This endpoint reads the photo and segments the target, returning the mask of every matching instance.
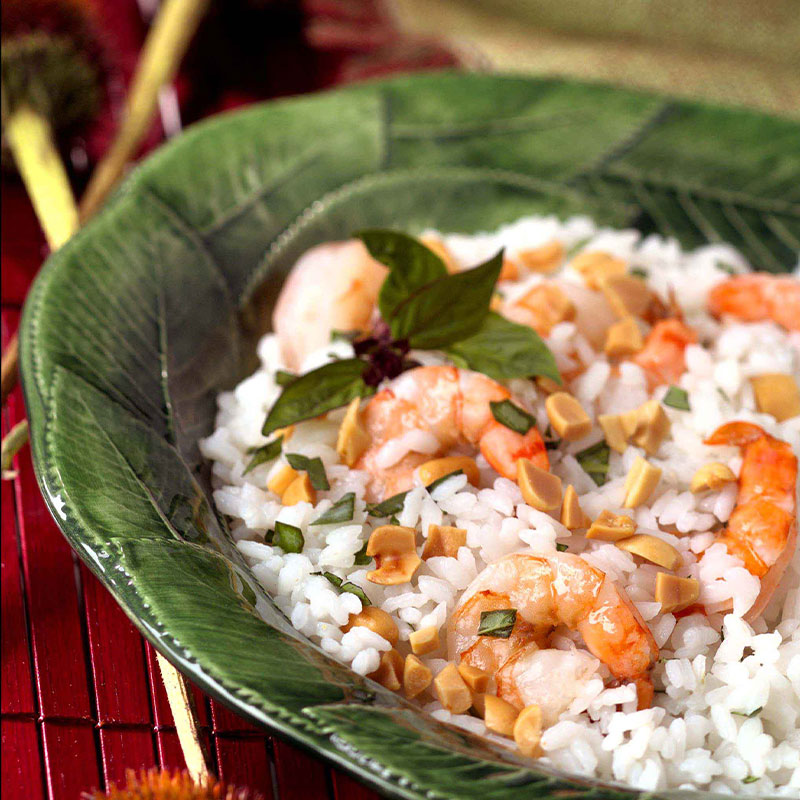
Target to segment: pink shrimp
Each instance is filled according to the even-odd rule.
[[[516,480],[516,461],[522,457],[530,459],[540,468],[549,469],[549,462],[545,446],[538,430],[534,426],[523,436],[496,422],[492,414],[489,402],[510,399],[510,392],[500,384],[480,374],[447,366],[418,367],[403,374],[374,396],[364,408],[362,422],[372,441],[354,466],[367,471],[373,476],[368,490],[372,497],[387,497],[412,487],[414,470],[427,460],[465,446],[478,447],[493,469],[507,478]]]
[[[766,273],[756,273],[734,276],[715,286],[710,293],[708,304],[710,312],[716,316],[729,314],[743,321],[753,322],[771,320],[790,331],[800,331],[800,282],[795,277],[777,276]]]
[[[688,345],[697,341],[697,337],[694,331],[678,318],[670,318],[656,322],[648,335],[643,348],[631,360],[645,370],[651,389],[658,385],[675,383],[686,369],[685,360],[685,350]]]
[[[746,617],[753,618],[763,611],[795,552],[797,535],[797,491],[798,461],[789,444],[771,436],[755,424],[737,421],[725,424],[716,430],[704,443],[711,445],[733,445],[742,448],[743,461],[738,483],[739,493],[736,506],[718,540],[725,544],[730,553],[739,557],[750,572],[761,579],[761,591]]]

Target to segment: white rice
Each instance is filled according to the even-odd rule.
[[[637,527],[674,545],[683,557],[677,575],[698,579],[709,616],[662,614],[654,595],[657,567],[641,563],[615,546],[573,534],[552,517],[525,505],[517,485],[501,477],[476,491],[461,474],[444,482],[431,495],[421,486],[408,493],[399,524],[418,528],[424,538],[430,524],[448,524],[467,529],[467,543],[455,557],[425,560],[407,585],[382,587],[366,580],[367,569],[353,563],[377,521],[366,516],[364,493],[368,475],[341,466],[334,448],[342,412],[297,426],[288,450],[323,459],[331,486],[313,507],[305,502],[288,508],[265,485],[286,457],[243,474],[251,448],[265,443],[260,430],[265,414],[280,392],[272,376],[283,367],[274,335],[259,343],[260,370],[220,398],[216,430],[200,444],[204,456],[212,461],[217,509],[230,518],[233,535],[256,576],[298,630],[363,676],[374,671],[390,642],[360,626],[342,634],[341,626],[362,607],[357,595],[338,592],[319,571],[327,570],[361,587],[372,603],[390,613],[400,629],[400,652],[407,652],[409,633],[432,624],[442,632],[464,589],[487,564],[512,552],[554,553],[559,542],[622,584],[650,627],[662,654],[653,671],[656,693],[653,708],[637,712],[635,686],[604,687],[604,665],[575,685],[564,712],[542,737],[543,761],[563,770],[623,782],[641,789],[698,788],[738,795],[800,797],[800,553],[796,554],[765,612],[749,624],[742,619],[758,594],[761,583],[715,540],[714,530],[728,519],[736,501],[736,485],[699,496],[688,491],[689,478],[702,463],[719,459],[737,474],[742,462],[737,448],[711,448],[701,443],[717,426],[732,419],[752,421],[800,452],[800,417],[781,422],[757,411],[748,377],[765,372],[800,373],[800,334],[787,332],[772,323],[718,322],[705,312],[708,290],[728,276],[719,263],[747,271],[745,259],[727,245],[710,245],[685,254],[673,240],[599,228],[586,218],[530,217],[489,234],[446,236],[444,240],[460,265],[470,266],[505,245],[509,255],[558,237],[568,249],[583,241],[586,249],[604,249],[647,271],[649,284],[663,296],[674,289],[687,321],[706,343],[687,348],[687,368],[677,384],[689,392],[691,411],[665,408],[672,424],[670,437],[650,459],[664,474],[648,504],[635,510]],[[570,322],[556,326],[547,340],[561,368],[568,367],[575,348],[592,364],[570,387],[591,416],[634,408],[649,398],[643,371],[634,364],[624,364],[615,378],[603,353],[595,353]],[[578,491],[583,509],[592,516],[604,509],[622,513],[624,476],[641,449],[611,454],[608,481],[598,488],[573,455],[603,437],[597,428],[586,438],[551,452],[552,470]],[[438,444],[428,431],[411,431],[381,452],[380,461],[388,468],[410,451],[434,453]],[[306,541],[302,554],[287,554],[263,540],[278,519],[301,528]],[[474,716],[451,714],[425,694],[422,707],[435,717],[507,745]],[[308,525],[348,491],[356,493],[355,519],[341,525]],[[512,381],[509,388],[544,420],[543,401],[529,381]],[[308,358],[306,369],[351,353],[348,343],[339,342]],[[573,633],[557,631],[552,646],[569,651],[579,639]],[[435,674],[446,662],[445,646],[423,658]],[[426,352],[418,358],[425,364],[442,360]],[[480,457],[483,477],[494,474]],[[715,613],[733,600],[732,613]],[[564,277],[580,280],[567,266]],[[524,282],[505,291],[522,291]]]

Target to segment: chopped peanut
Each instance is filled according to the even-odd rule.
[[[659,538],[648,534],[638,534],[617,542],[617,547],[645,559],[666,569],[673,570],[680,566],[682,559],[676,548]]]
[[[423,484],[427,486],[439,479],[459,470],[465,474],[470,484],[477,487],[480,483],[480,472],[474,459],[464,456],[450,456],[431,460],[419,466],[419,476]]]
[[[717,491],[721,489],[728,483],[736,481],[736,477],[732,470],[725,464],[718,462],[711,462],[700,467],[693,476],[690,485],[690,490],[693,494],[709,490]]]
[[[628,538],[634,535],[636,528],[635,522],[629,517],[622,515],[616,515],[607,510],[603,510],[589,528],[586,534],[587,538],[614,542]]]
[[[430,234],[420,237],[420,241],[430,250],[436,254],[443,261],[448,273],[454,273],[459,272],[459,268],[449,250],[442,240],[435,235]]]
[[[577,493],[572,485],[568,485],[564,493],[563,497],[560,521],[567,528],[572,531],[579,529],[587,528],[591,523],[587,516],[582,510]]]
[[[455,527],[430,524],[428,528],[428,533],[421,556],[423,560],[438,556],[457,557],[459,548],[466,545],[467,530]]]
[[[623,504],[625,508],[636,508],[648,499],[656,487],[661,477],[662,470],[652,465],[640,456],[635,460],[628,473],[624,487],[625,497]]]
[[[668,613],[680,611],[695,603],[698,599],[700,586],[698,580],[691,578],[682,578],[669,573],[658,573],[656,579],[655,600],[661,603],[663,613]]]
[[[558,507],[562,499],[562,490],[560,478],[552,473],[537,467],[531,460],[520,457],[517,461],[517,481],[525,501],[529,505],[541,511],[550,511]]]
[[[349,404],[338,433],[336,449],[341,459],[347,466],[352,467],[370,443],[370,437],[361,424],[359,410],[360,398],[354,398]]]
[[[517,251],[517,258],[523,265],[529,271],[549,274],[556,270],[563,261],[565,252],[563,244],[559,241],[554,239],[538,247]]]
[[[417,554],[415,541],[416,531],[412,528],[394,525],[385,525],[374,530],[370,536],[365,555],[375,558],[377,569],[367,573],[367,580],[381,585],[394,585],[408,582],[422,561]]]
[[[381,654],[379,668],[368,676],[388,689],[395,691],[399,690],[402,684],[402,680],[404,671],[404,664],[402,656],[396,650],[392,649]]]
[[[622,423],[621,415],[615,414],[607,414],[598,416],[598,421],[604,433],[605,439],[608,445],[616,451],[622,453],[627,449],[627,435]]]
[[[440,640],[438,630],[435,626],[429,626],[413,632],[409,635],[409,643],[414,654],[419,655],[423,655],[438,649],[440,645]]]
[[[517,302],[532,311],[537,321],[535,326],[540,335],[547,335],[554,326],[562,322],[572,319],[575,315],[575,306],[566,294],[557,286],[548,283],[544,283],[535,286]]]
[[[770,373],[757,376],[751,378],[757,407],[760,412],[772,415],[778,422],[782,422],[793,417],[800,415],[800,388],[793,375],[782,373]]]
[[[591,431],[592,425],[591,419],[577,400],[567,392],[560,391],[548,396],[545,406],[549,421],[559,436],[568,441],[572,441],[583,438]]]
[[[437,675],[433,682],[436,694],[443,707],[452,713],[459,714],[464,713],[472,706],[472,696],[469,689],[454,664],[450,663]]]
[[[465,663],[460,663],[457,668],[462,678],[471,691],[475,693],[485,693],[492,675],[480,669]]]
[[[550,378],[545,376],[537,376],[536,381],[537,387],[543,391],[544,393],[549,395],[562,390],[562,387],[557,382]]]
[[[484,700],[484,721],[488,729],[501,735],[510,737],[513,735],[515,724],[519,715],[519,710],[510,703],[494,695],[486,694]]]
[[[294,425],[290,425],[283,428],[276,429],[273,433],[274,438],[283,437],[283,443],[288,442],[294,434],[296,426]]]
[[[587,286],[592,289],[599,289],[601,280],[612,277],[626,275],[627,269],[625,262],[603,251],[585,251],[574,257],[571,262],[571,266],[582,276]]]
[[[500,312],[503,307],[503,297],[498,293],[494,293],[491,298],[489,307],[491,311]]]
[[[498,281],[518,280],[519,276],[519,271],[517,265],[511,260],[507,258],[504,258],[502,264],[500,273],[498,277]]]
[[[643,317],[653,305],[655,296],[644,281],[632,275],[619,275],[603,278],[600,282],[600,286],[610,306],[621,320],[629,316],[638,317]]]
[[[640,328],[634,317],[628,316],[611,325],[607,331],[604,348],[606,355],[612,358],[630,356],[640,351],[644,347],[644,342]]]
[[[671,425],[670,421],[659,402],[654,399],[646,402],[638,408],[620,415],[622,426],[626,434],[626,438],[630,439],[636,444],[641,447],[650,455],[655,454],[662,442],[669,433]]]
[[[541,708],[537,705],[529,705],[522,709],[515,722],[513,729],[513,736],[518,748],[523,755],[534,757],[539,753],[539,746],[542,730],[542,719]]]
[[[485,702],[486,694],[482,693],[472,692],[472,708],[479,717],[483,718],[485,713]]]
[[[300,502],[316,503],[316,492],[312,485],[309,477],[307,473],[303,472],[296,477],[289,485],[284,492],[282,496],[282,504],[288,506],[294,505]]]
[[[299,473],[292,468],[289,464],[284,464],[274,473],[267,483],[268,490],[282,496],[290,484],[298,477]]]
[[[406,657],[403,672],[403,687],[405,695],[410,699],[417,696],[426,689],[432,683],[432,672],[418,657],[409,653]]]
[[[366,627],[381,636],[393,646],[397,644],[399,636],[397,625],[389,614],[376,606],[365,606],[359,613],[350,615],[347,624],[341,629],[344,633],[357,626]]]

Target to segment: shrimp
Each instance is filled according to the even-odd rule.
[[[694,331],[678,318],[670,318],[656,322],[648,335],[643,348],[631,360],[644,369],[651,389],[662,384],[675,383],[686,369],[685,352],[687,345],[698,341]]]
[[[554,627],[563,625],[580,633],[590,654],[604,663],[617,680],[636,682],[640,706],[647,707],[652,699],[651,667],[657,659],[659,651],[650,630],[624,592],[601,571],[591,566],[582,558],[572,554],[559,553],[552,555],[511,554],[487,566],[466,590],[449,623],[448,636],[449,656],[494,674],[498,696],[519,707],[542,700],[541,665],[551,657],[542,655],[548,636]],[[477,635],[481,612],[516,608],[516,621],[508,639]],[[591,674],[597,664],[586,656],[573,657],[569,666],[573,676]]]
[[[305,253],[295,265],[281,291],[273,315],[273,325],[286,366],[294,370],[300,369],[306,356],[327,344],[332,330],[363,331],[367,329],[375,310],[379,291],[388,269],[370,257],[363,243],[359,241],[324,243]]]
[[[510,392],[500,384],[478,373],[447,366],[427,366],[413,369],[400,376],[373,397],[364,408],[362,422],[372,441],[355,464],[355,468],[366,470],[373,478],[367,490],[372,497],[387,497],[412,487],[414,470],[428,459],[467,446],[476,446],[495,470],[507,478],[516,480],[516,461],[524,456],[543,469],[549,469],[549,461],[544,443],[538,430],[534,426],[524,435],[515,432],[497,422],[492,415],[490,402],[510,399]]]
[[[756,617],[763,611],[795,552],[797,535],[797,491],[798,461],[789,444],[771,436],[755,424],[737,421],[725,424],[716,430],[704,443],[711,445],[733,445],[741,448],[743,460],[738,483],[739,491],[737,502],[726,527],[718,537],[731,554],[740,557],[747,570],[761,579],[761,591],[747,615],[748,620]]]
[[[716,316],[729,314],[743,321],[753,322],[767,320],[771,320],[791,331],[800,331],[800,281],[793,277],[772,275],[765,273],[756,273],[734,276],[715,286],[710,292],[708,304],[710,312]]]

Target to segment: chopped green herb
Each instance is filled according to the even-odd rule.
[[[287,386],[299,377],[299,376],[290,372],[282,370],[277,370],[274,376],[274,380],[277,385],[283,387]]]
[[[687,411],[691,411],[687,391],[672,384],[669,388],[662,401],[664,405],[680,410]]]
[[[630,270],[630,275],[646,280],[648,278],[649,274],[647,270],[641,267],[635,267]]]
[[[736,268],[726,262],[718,261],[716,265],[718,269],[730,275],[735,275],[737,272]]]
[[[398,517],[396,515],[392,515],[389,520],[389,524],[396,525],[400,525],[400,521]]]
[[[346,494],[318,518],[310,524],[314,526],[345,522],[352,520],[354,515],[355,498],[355,494],[351,492]]]
[[[755,709],[752,712],[748,713],[733,711],[731,713],[741,717],[751,718],[759,714],[763,710],[763,706]]]
[[[500,610],[487,611],[481,612],[480,621],[477,635],[508,639],[514,626],[516,619],[517,609],[498,609]]]
[[[345,581],[341,578],[330,572],[325,571],[320,573],[313,573],[322,575],[324,577],[341,592],[351,593],[358,596],[364,606],[370,606],[371,602],[364,592],[362,588],[349,581]]]
[[[302,552],[304,545],[304,538],[301,530],[297,527],[281,521],[276,521],[274,534],[272,544],[282,549],[287,553],[298,553]]]
[[[274,543],[274,539],[275,531],[270,529],[266,531],[265,536],[265,540],[268,544],[272,544]]]
[[[567,544],[560,543],[556,543],[556,548],[558,552],[565,552],[569,549]]]
[[[729,402],[730,402],[730,399],[723,389],[717,387],[717,391],[724,401]]]
[[[319,457],[313,458],[309,458],[300,454],[286,454],[287,460],[292,468],[299,471],[303,471],[307,472],[311,483],[314,488],[318,490],[327,490],[330,488],[323,463]]]
[[[592,237],[584,237],[579,240],[566,251],[565,255],[565,259],[568,260],[572,259],[581,250],[590,242]]]
[[[450,478],[456,475],[464,473],[459,469],[445,475],[433,481],[425,487],[429,493],[430,493]]]
[[[500,401],[494,401],[490,402],[490,406],[493,417],[498,422],[513,431],[522,435],[526,434],[535,423],[535,418],[509,400],[508,399]]]
[[[354,330],[343,331],[337,330],[331,330],[330,342],[343,341],[351,343],[360,335],[360,331]]]
[[[746,784],[750,784],[758,781],[760,778],[756,776],[750,775],[748,775],[748,776],[742,779],[742,783]]]
[[[576,459],[583,469],[592,479],[598,486],[602,485],[606,482],[609,467],[610,449],[606,441],[602,441],[580,452],[576,455]]]
[[[367,556],[366,553],[368,546],[368,542],[365,542],[359,551],[355,554],[354,559],[354,565],[361,566],[368,565],[372,561],[372,557]]]
[[[380,503],[367,505],[367,513],[372,516],[379,517],[389,517],[402,511],[405,499],[408,493],[408,491],[391,496]]]
[[[275,439],[260,447],[248,449],[247,453],[253,455],[253,457],[245,469],[242,474],[245,475],[258,466],[262,464],[270,461],[277,457],[281,452],[283,437],[280,436]]]

